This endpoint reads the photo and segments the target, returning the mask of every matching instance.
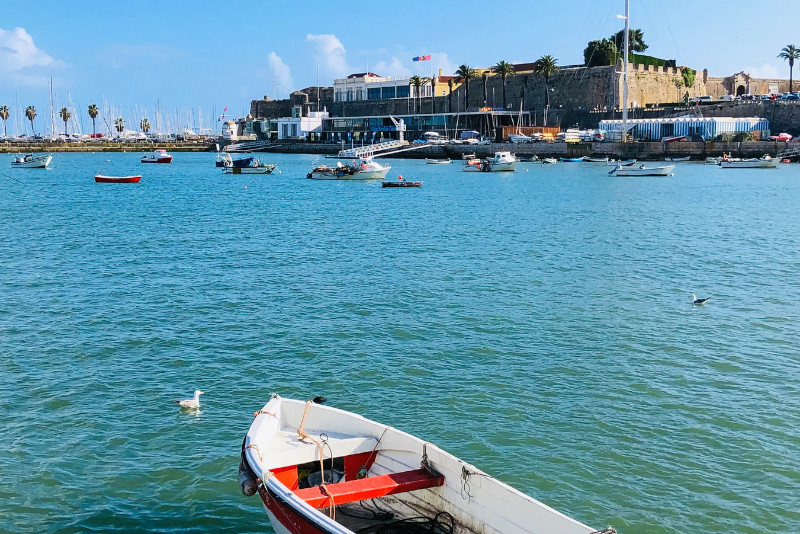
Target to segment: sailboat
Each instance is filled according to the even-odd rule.
[[[522,111],[522,100],[520,103],[520,110],[518,118],[517,127],[517,131],[513,134],[509,134],[508,138],[511,143],[528,143],[532,142],[532,137],[528,136],[521,133]]]

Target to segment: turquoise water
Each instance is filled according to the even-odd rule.
[[[0,169],[0,531],[5,532],[270,532],[258,499],[242,497],[236,481],[239,447],[253,415],[273,392],[300,399],[325,394],[330,403],[421,436],[563,512],[598,528],[611,524],[622,533],[744,532],[800,532],[800,167],[787,164],[776,170],[726,170],[699,164],[679,164],[672,178],[613,178],[601,164],[522,165],[515,174],[475,174],[419,161],[391,160],[391,176],[425,180],[421,189],[382,189],[379,182],[324,182],[301,179],[312,166],[312,156],[273,155],[282,174],[270,176],[220,176],[212,154],[177,154],[172,165],[140,166],[137,154],[57,154],[51,171]],[[171,401],[189,397],[196,387],[205,391],[201,413],[181,413]],[[145,174],[140,184],[94,184],[94,173]],[[712,298],[704,308],[691,306],[691,293]]]

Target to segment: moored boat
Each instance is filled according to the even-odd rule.
[[[359,158],[356,165],[360,168],[360,172],[357,174],[358,178],[363,180],[374,179],[383,179],[391,168],[391,166],[385,166],[378,163],[370,156],[364,156]]]
[[[572,158],[562,157],[561,156],[560,161],[565,162],[583,162],[585,158],[583,157],[578,157]]]
[[[691,159],[689,155],[684,157],[664,157],[665,161],[672,162],[679,162],[688,161]]]
[[[648,167],[641,163],[638,167],[633,165],[627,166],[619,166],[611,170],[608,174],[614,174],[617,176],[669,176],[674,169],[675,165]]]
[[[427,441],[394,428],[346,411],[314,403],[282,398],[275,395],[255,416],[242,445],[239,480],[244,495],[259,494],[274,530],[280,534],[335,533],[378,532],[381,526],[388,532],[413,532],[423,518],[432,532],[499,534],[550,533],[569,534],[610,533],[614,530],[597,531],[526,495]],[[437,523],[445,529],[432,529]],[[364,510],[383,511],[370,514]]]
[[[245,167],[250,166],[254,159],[253,157],[249,157],[243,158],[233,159],[229,153],[225,152],[217,153],[216,167],[220,168],[227,167],[237,167],[241,168]]]
[[[608,165],[611,165],[616,167],[619,166],[630,166],[636,163],[637,159],[619,160],[612,159],[608,160]]]
[[[386,188],[397,187],[420,187],[423,182],[421,181],[409,181],[405,180],[402,176],[398,176],[397,180],[388,180],[382,182],[382,187]]]
[[[173,156],[167,153],[166,149],[156,149],[150,154],[144,155],[141,159],[141,163],[171,163]]]
[[[429,164],[450,164],[451,162],[450,158],[442,159],[425,158],[426,163]]]
[[[11,166],[17,168],[46,168],[52,160],[53,156],[51,154],[43,155],[38,155],[29,154],[25,155],[19,155],[14,158],[11,163]]]
[[[549,157],[551,158],[546,158],[542,159],[542,165],[556,164],[559,161],[555,158]]]
[[[480,160],[476,159],[466,160],[461,170],[469,172],[513,172],[519,162],[515,156],[508,151],[500,151],[495,153],[493,158]]]
[[[325,180],[336,180],[359,179],[358,175],[361,171],[361,167],[343,164],[338,161],[336,166],[332,167],[324,164],[316,167],[305,176],[310,179]]]
[[[723,159],[719,164],[722,168],[776,168],[778,163],[777,159],[772,158],[768,155],[765,155],[760,158],[738,159],[739,158],[729,159],[725,157]]]
[[[246,166],[240,167],[229,166],[223,167],[223,172],[230,174],[271,174],[277,166],[277,164],[265,163],[258,161],[260,160],[255,159]]]
[[[102,183],[136,183],[140,181],[142,175],[122,176],[109,176],[100,174],[95,176],[95,182]]]
[[[590,157],[586,156],[588,157],[584,157],[583,161],[589,163],[608,163],[609,159],[608,157]]]

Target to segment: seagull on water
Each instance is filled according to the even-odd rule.
[[[701,298],[697,298],[697,296],[693,294],[692,296],[693,304],[694,305],[703,305],[708,301],[710,297]]]
[[[195,390],[194,395],[192,399],[187,399],[176,401],[174,402],[181,406],[181,408],[197,409],[200,408],[199,396],[205,392],[199,390]]]

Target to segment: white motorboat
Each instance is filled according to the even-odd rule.
[[[658,166],[654,167],[648,167],[643,164],[637,166],[632,165],[626,166],[618,166],[610,171],[609,174],[614,174],[617,176],[669,176],[675,168],[675,165]]]
[[[173,156],[167,153],[166,149],[155,149],[151,154],[143,155],[141,159],[141,163],[171,163],[173,159]]]
[[[51,162],[53,157],[51,154],[43,155],[36,155],[29,154],[25,155],[19,155],[14,158],[11,163],[11,167],[22,168],[46,168]]]
[[[555,164],[559,161],[555,158],[545,158],[541,160],[543,165]]]
[[[450,158],[442,159],[425,158],[426,163],[429,164],[450,164],[451,162]]]
[[[664,157],[665,161],[670,162],[679,162],[688,161],[691,159],[689,155],[684,157]]]
[[[588,157],[584,157],[583,161],[589,163],[608,163],[609,159],[608,157],[590,157],[586,156]]]
[[[638,160],[634,159],[622,160],[610,159],[607,163],[612,166],[629,166],[634,164]]]
[[[777,168],[778,160],[770,157],[768,154],[760,158],[738,159],[739,158],[731,159],[724,159],[718,164],[723,168]]]
[[[511,143],[530,143],[533,141],[532,137],[526,135],[520,134],[509,134],[508,138]]]
[[[391,168],[391,166],[384,166],[378,163],[370,156],[365,156],[358,159],[357,166],[362,170],[356,175],[358,179],[364,180],[373,179],[384,179]]]
[[[707,157],[705,161],[706,163],[711,164],[717,165],[722,161],[722,157]]]
[[[494,158],[488,159],[475,159],[465,160],[462,170],[468,172],[491,172],[514,171],[518,163],[517,159],[514,155],[507,151],[495,152]]]
[[[315,403],[281,398],[275,395],[255,416],[242,445],[239,480],[242,491],[247,496],[259,494],[274,530],[279,534],[352,534],[361,532],[417,532],[423,518],[429,532],[447,532],[467,534],[538,534],[551,533],[568,534],[613,533],[613,528],[598,531],[539,502],[431,443],[390,426],[369,420],[357,414]]]
[[[276,168],[278,164],[264,163],[256,159],[255,159],[247,165],[242,167],[230,166],[223,166],[223,172],[229,174],[271,174]]]

